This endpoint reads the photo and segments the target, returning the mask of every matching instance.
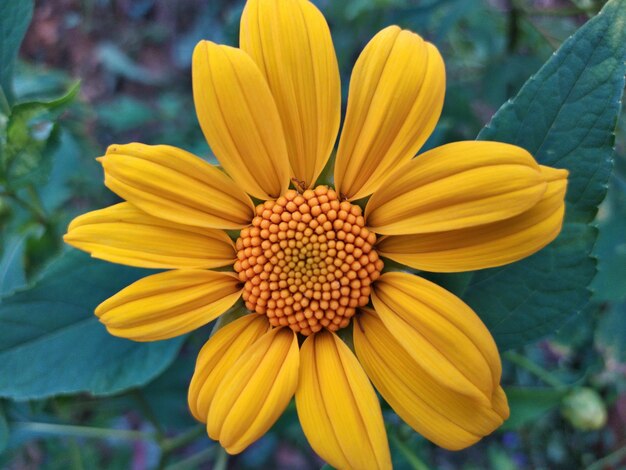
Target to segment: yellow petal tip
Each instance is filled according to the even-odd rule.
[[[119,149],[120,145],[118,144],[113,144],[108,146],[106,151],[105,156],[111,154],[117,153]],[[103,158],[102,156],[101,158]]]

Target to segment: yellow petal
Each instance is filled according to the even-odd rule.
[[[503,420],[507,420],[510,415],[510,411],[507,398],[503,389],[500,385],[494,393],[492,401],[494,411],[500,415]]]
[[[373,305],[381,320],[401,345],[410,352],[413,357],[434,380],[459,394],[474,398],[479,403],[490,404],[494,389],[499,385],[501,374],[501,363],[495,343],[488,330],[474,312],[460,299],[444,289],[420,277],[406,273],[390,272],[382,275],[374,285],[372,296]]]
[[[491,402],[477,402],[472,398],[447,387],[433,377],[418,358],[428,353],[419,350],[419,345],[413,345],[411,351],[406,348],[373,311],[363,311],[355,318],[354,331],[354,342],[357,355],[368,375],[384,398],[405,422],[425,437],[440,446],[452,450],[458,450],[474,444],[478,440],[494,431],[508,416],[508,408],[502,387],[498,386]],[[412,350],[417,350],[420,355],[412,354]]]
[[[304,432],[313,449],[333,467],[357,469],[391,468],[391,464],[388,443],[379,403],[375,393],[361,366],[351,351],[335,334],[324,330],[308,337],[302,346],[300,376],[296,397],[296,404],[299,418]]]
[[[192,65],[193,91],[196,110],[201,127],[207,140],[219,162],[240,187],[256,198],[265,199],[278,197],[289,186],[289,164],[285,139],[276,104],[268,86],[258,67],[245,52],[231,47],[217,45],[208,41],[201,41],[194,50]]]
[[[432,132],[439,118],[443,104],[445,91],[445,67],[437,48],[412,32],[391,26],[378,33],[363,50],[354,68],[351,79],[346,118],[339,144],[335,167],[335,183],[338,191],[350,199],[359,199],[372,193],[380,187],[386,177],[401,164],[410,160],[418,151]]]
[[[286,408],[294,393],[297,385],[299,364],[298,342],[295,333],[288,328],[278,328],[270,331],[256,341],[237,361],[226,374],[217,389],[209,408],[207,423],[207,430],[210,437],[216,440],[231,454],[239,453],[262,436],[275,422]]]
[[[283,125],[293,177],[309,188],[314,183],[327,161],[335,141],[340,122],[341,92],[338,65],[328,25],[320,12],[311,2],[304,0],[248,0],[241,19],[240,47],[250,55],[266,78],[276,102]]]
[[[219,329],[205,344],[198,355],[194,373],[188,391],[188,403],[193,416],[199,421],[206,423],[210,405],[217,390],[224,377],[237,361],[252,345],[258,339],[269,330],[269,323],[264,315],[249,314],[234,321]]]
[[[241,296],[241,287],[238,279],[233,273],[196,270],[175,270],[152,275],[139,280],[119,292],[99,305],[96,309],[95,313],[111,334],[137,341],[155,341],[174,337],[186,333],[206,324],[213,320],[233,305]]]
[[[367,225],[376,233],[396,235],[437,232],[472,227],[510,218],[529,209],[539,201],[546,189],[547,184],[541,174],[539,166],[527,151],[517,146],[495,142],[469,141],[445,145],[426,152],[395,171],[370,199],[366,208]]]
[[[100,159],[105,172],[105,184],[113,191],[142,210],[155,216],[183,224],[200,227],[226,229],[237,229],[249,224],[253,216],[254,207],[249,197],[222,171],[199,158],[183,150],[173,147],[162,145],[151,146],[137,143],[122,145],[113,145],[109,147],[105,156]]]
[[[546,191],[538,203],[528,210],[509,219],[469,228],[439,232],[383,237],[376,246],[379,254],[395,261],[417,269],[435,272],[458,272],[495,267],[514,262],[529,256],[538,251],[554,240],[561,230],[565,208],[564,201],[567,183],[567,171],[541,167],[542,173],[548,183]]]
[[[177,268],[214,268],[228,265],[234,262],[236,255],[232,241],[222,230],[206,229],[179,224],[151,216],[128,203],[121,203],[107,208],[90,212],[77,217],[69,225],[68,232],[64,237],[64,242],[89,253],[94,257],[117,263],[138,267],[162,269]]]

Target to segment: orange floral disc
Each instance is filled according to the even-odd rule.
[[[337,192],[323,185],[301,193],[291,190],[275,201],[271,200],[257,206],[251,227],[243,229],[236,243],[237,259],[234,267],[241,281],[245,283],[243,297],[248,309],[266,315],[273,326],[288,326],[297,333],[309,335],[324,328],[335,331],[348,325],[357,308],[367,304],[371,290],[371,283],[379,277],[384,264],[373,248],[377,236],[366,228],[361,208],[346,201],[340,202]]]

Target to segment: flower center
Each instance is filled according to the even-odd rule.
[[[340,202],[336,192],[326,186],[319,186],[312,190],[307,190],[300,194],[292,189],[275,201],[268,201],[257,206],[252,226],[242,230],[236,242],[237,258],[234,267],[244,285],[243,298],[248,309],[266,315],[273,326],[286,326],[306,336],[325,328],[334,331],[347,326],[356,308],[367,304],[371,290],[371,283],[379,277],[384,264],[373,248],[377,236],[366,228],[361,208],[346,201]]]

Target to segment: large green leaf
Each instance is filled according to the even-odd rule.
[[[581,310],[590,298],[589,286],[595,275],[595,261],[590,254],[598,232],[587,225],[593,220],[599,204],[604,197],[611,168],[615,130],[624,84],[626,49],[626,0],[612,0],[607,3],[602,12],[577,31],[524,86],[515,98],[503,106],[479,135],[480,139],[508,142],[527,148],[542,164],[568,169],[570,173],[567,197],[566,224],[560,237],[547,248],[527,259],[506,267],[480,271],[474,274],[465,297],[491,330],[500,348],[511,348],[529,342],[554,331],[570,316]]]
[[[24,268],[24,252],[26,241],[29,233],[13,234],[9,236],[0,238],[3,251],[0,257],[0,299],[3,297],[12,293],[26,284],[26,276]]]
[[[465,298],[485,322],[500,347],[505,349],[515,347],[529,342],[557,329],[571,316],[586,305],[589,298],[589,293],[586,287],[595,274],[595,264],[589,256],[596,236],[596,229],[583,224],[567,224],[558,238],[541,252],[521,262],[496,269],[475,273]]]
[[[0,86],[9,100],[10,101],[12,97],[12,83],[13,69],[20,45],[31,19],[33,11],[33,0],[5,0],[0,3]]]
[[[182,338],[152,343],[138,343],[111,336],[93,314],[94,307],[106,298],[144,274],[140,271],[90,259],[87,255],[74,251],[65,255],[47,269],[34,287],[8,297],[0,306],[0,396],[16,399],[33,399],[76,392],[88,392],[94,394],[109,394],[147,383],[165,370],[174,359],[182,342]]]

